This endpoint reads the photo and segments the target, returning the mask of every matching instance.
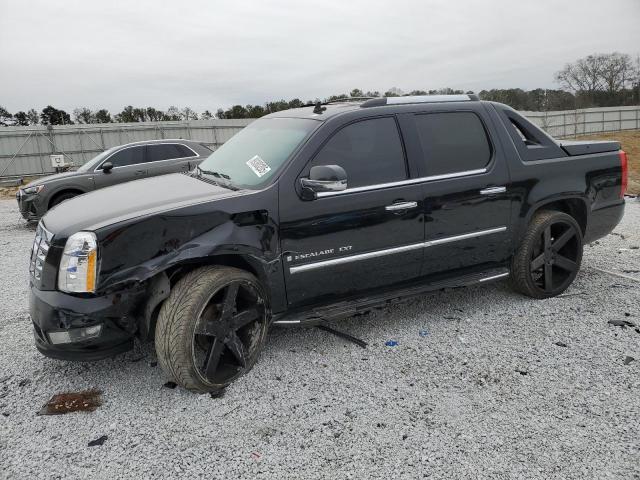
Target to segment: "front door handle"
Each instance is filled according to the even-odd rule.
[[[484,189],[480,190],[480,194],[483,195],[491,195],[501,193],[505,193],[506,191],[506,187],[504,186],[499,186],[495,187],[491,187]]]
[[[417,202],[413,201],[409,202],[404,202],[396,203],[386,206],[385,209],[387,211],[398,211],[411,209],[417,207]]]
[[[135,170],[135,175],[137,176],[144,175],[146,174],[146,170],[137,170],[136,172]]]

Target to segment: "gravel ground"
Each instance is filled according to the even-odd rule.
[[[33,230],[22,223],[13,201],[0,201],[0,414],[0,478],[165,478],[169,477],[248,478],[545,478],[579,479],[640,478],[640,335],[635,329],[611,326],[608,320],[628,320],[640,326],[640,283],[599,272],[596,267],[640,278],[640,202],[628,200],[626,217],[613,234],[586,248],[582,273],[563,297],[537,302],[511,292],[505,282],[436,293],[334,325],[370,343],[366,350],[315,328],[272,330],[266,350],[255,368],[218,398],[162,387],[167,380],[155,362],[153,347],[146,345],[115,359],[86,364],[55,361],[41,356],[34,348],[28,314],[26,271]],[[54,393],[101,388],[105,403],[95,411],[41,417],[35,414]],[[107,435],[103,445],[88,446],[88,442]],[[627,355],[638,359],[625,365]],[[398,341],[396,346],[384,345],[389,340]]]

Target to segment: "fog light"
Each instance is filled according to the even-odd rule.
[[[64,331],[54,332],[49,332],[48,335],[49,339],[52,344],[59,344],[77,342],[97,337],[100,335],[102,328],[102,324],[84,328],[76,328]]]

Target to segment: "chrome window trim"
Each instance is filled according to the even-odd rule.
[[[398,253],[449,243],[472,238],[503,232],[507,230],[507,226],[502,226],[490,229],[473,232],[407,245],[347,256],[294,266],[289,267],[290,273],[293,274],[321,268],[353,262]]]
[[[346,190],[335,192],[318,192],[316,197],[322,198],[339,195],[362,192],[415,184],[434,181],[450,179],[479,174],[486,173],[488,169],[486,168],[459,172],[422,177],[394,182],[351,188],[347,188]]]
[[[138,165],[156,164],[160,162],[195,158],[200,156],[192,148],[185,144],[178,142],[161,142],[159,143],[153,143],[130,145],[118,150],[114,152],[101,162],[100,165],[95,168],[93,172],[95,173],[101,170],[102,165],[110,159],[110,158],[118,153],[131,148],[145,148],[149,146],[156,145],[181,145],[185,147],[191,151],[195,155],[187,157],[177,157],[169,159],[159,160],[148,162],[137,163],[129,165],[123,166],[114,166],[112,170],[120,168],[124,168],[131,167]]]

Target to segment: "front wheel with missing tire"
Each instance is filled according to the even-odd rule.
[[[570,286],[579,271],[583,252],[583,243],[582,230],[574,218],[567,214],[556,211],[541,211],[535,215],[528,228],[520,245],[511,262],[511,282],[514,289],[528,296],[539,299],[552,297],[560,294]]]
[[[265,342],[268,323],[268,315],[264,291],[256,278],[245,271],[231,267],[207,266],[192,271],[178,281],[161,308],[156,326],[155,345],[159,363],[165,372],[176,382],[188,390],[201,393],[223,389],[252,368]]]

